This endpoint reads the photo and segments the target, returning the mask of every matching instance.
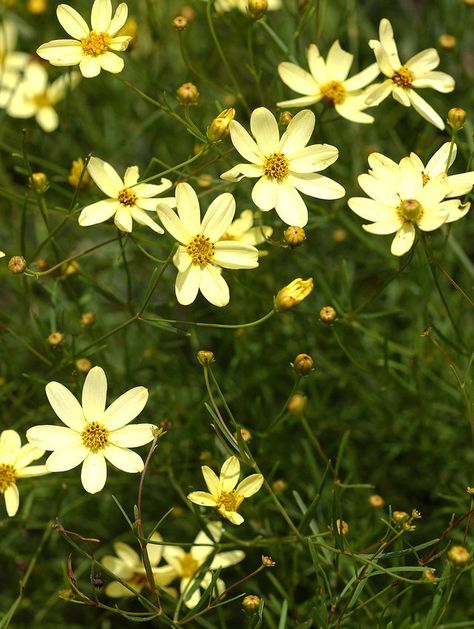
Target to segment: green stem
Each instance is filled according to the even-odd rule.
[[[187,321],[171,319],[153,318],[140,316],[140,319],[146,321],[154,321],[158,322],[179,324],[199,327],[227,329],[236,329],[253,327],[265,321],[275,314],[275,310],[273,308],[271,311],[262,317],[252,322],[239,324],[218,324],[202,322]]]

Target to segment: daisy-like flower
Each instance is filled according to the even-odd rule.
[[[164,546],[163,558],[174,570],[180,579],[180,591],[183,596],[185,605],[189,608],[195,607],[201,598],[201,589],[207,589],[212,581],[212,570],[220,569],[240,563],[246,555],[243,551],[229,551],[217,554],[212,558],[207,571],[202,574],[201,568],[214,550],[222,535],[222,526],[220,522],[207,524],[207,528],[213,539],[203,532],[198,534],[188,552],[177,546]],[[224,582],[219,578],[216,582],[217,593],[222,593],[225,588]]]
[[[141,558],[133,548],[122,542],[117,542],[112,545],[117,556],[107,555],[101,559],[102,565],[128,584],[138,593],[147,585],[146,571]],[[179,575],[171,565],[158,566],[161,560],[163,552],[163,545],[150,543],[146,546],[155,582],[159,586],[164,588]],[[131,597],[135,594],[118,581],[113,581],[105,587],[105,593],[112,598]],[[161,534],[154,533],[149,540],[156,542],[162,542]]]
[[[410,157],[403,158],[396,169],[390,166],[390,162],[383,156],[377,155],[376,160],[369,158],[369,162],[373,169],[369,174],[363,174],[358,177],[359,186],[372,198],[356,197],[349,199],[348,205],[358,216],[373,222],[362,226],[365,231],[375,234],[396,234],[392,242],[391,251],[393,255],[400,256],[407,252],[413,245],[415,237],[415,226],[424,231],[433,231],[443,224],[462,218],[469,208],[469,204],[464,207],[458,199],[445,200],[450,193],[448,180],[444,173],[424,181],[423,173],[418,164],[414,163]]]
[[[118,37],[117,34],[126,22],[128,14],[128,8],[126,3],[121,3],[112,17],[112,0],[95,0],[92,7],[91,16],[92,30],[79,13],[72,7],[66,4],[59,4],[56,11],[58,20],[64,29],[73,39],[54,40],[41,45],[36,51],[39,56],[56,66],[71,66],[78,65],[82,75],[88,79],[97,76],[102,69],[115,73],[121,72],[124,66],[124,61],[113,51],[125,51],[133,37],[123,35]]]
[[[0,90],[0,102],[6,102],[6,111],[9,116],[22,119],[34,117],[43,130],[47,132],[52,132],[58,127],[59,119],[54,107],[58,102],[64,98],[67,92],[75,87],[80,79],[80,74],[75,72],[62,76],[49,85],[47,72],[42,65],[36,62],[30,62],[26,68],[23,78],[12,90]]]
[[[12,517],[17,513],[19,505],[19,492],[17,486],[17,479],[46,475],[48,471],[45,465],[31,465],[29,464],[43,456],[44,450],[40,449],[29,444],[21,446],[21,440],[19,434],[13,430],[4,430],[0,435],[0,491],[4,496],[5,504],[8,516]]]
[[[361,111],[368,107],[366,102],[367,94],[363,89],[376,78],[380,71],[377,62],[350,78],[347,78],[353,61],[353,56],[341,48],[339,41],[335,41],[329,51],[326,61],[322,58],[316,45],[311,43],[307,50],[307,57],[310,74],[297,65],[289,62],[279,63],[278,70],[281,80],[292,89],[305,96],[280,102],[276,105],[281,108],[296,107],[305,107],[321,101],[329,106],[334,107],[338,114],[352,121],[360,123],[372,123],[375,118]]]
[[[244,13],[247,13],[248,7],[248,0],[215,0],[215,9],[218,13],[227,12],[231,11],[235,9],[239,10]],[[281,9],[282,5],[281,0],[268,0],[268,6],[266,10],[276,10]]]
[[[125,172],[123,180],[112,166],[99,158],[91,157],[87,167],[88,172],[96,184],[109,198],[95,203],[84,208],[81,213],[78,220],[80,225],[84,227],[97,224],[105,221],[114,216],[114,222],[118,229],[127,232],[132,232],[133,219],[142,225],[146,225],[159,234],[164,234],[163,229],[145,212],[155,212],[158,200],[156,196],[172,187],[171,181],[167,179],[162,179],[159,185],[143,183],[138,184],[139,174],[138,166],[130,166]],[[160,200],[170,206],[175,208],[175,197],[160,198]]]
[[[259,178],[252,191],[252,200],[263,212],[275,208],[280,218],[287,224],[301,227],[305,226],[308,220],[307,207],[299,192],[321,199],[338,199],[345,195],[345,190],[340,184],[318,173],[338,159],[338,148],[327,144],[317,144],[306,146],[311,137],[315,124],[315,115],[308,109],[295,114],[280,140],[277,121],[268,109],[261,107],[253,111],[250,121],[251,131],[255,141],[239,122],[234,120],[230,124],[230,136],[236,150],[251,163],[239,164],[221,175],[222,179],[235,182],[240,180],[244,177]]]
[[[192,492],[186,497],[192,502],[201,506],[212,507],[216,508],[220,514],[234,524],[239,525],[245,520],[237,511],[244,499],[254,495],[262,486],[264,478],[261,474],[252,474],[237,484],[240,476],[240,463],[236,457],[232,456],[226,460],[222,466],[219,478],[209,466],[200,467],[209,492],[199,491]]]
[[[431,88],[443,93],[453,92],[455,85],[454,79],[446,73],[432,70],[438,66],[440,61],[438,53],[434,48],[426,49],[416,54],[403,64],[400,61],[391,23],[385,18],[380,21],[379,32],[379,40],[370,40],[369,45],[374,51],[380,70],[387,78],[383,83],[371,86],[368,93],[367,102],[369,106],[377,105],[392,93],[393,98],[406,107],[412,106],[422,117],[440,129],[444,129],[445,125],[442,119],[430,105],[417,93],[416,88]]]
[[[220,240],[230,226],[235,213],[235,199],[230,193],[221,194],[212,202],[201,221],[199,201],[194,189],[188,183],[179,183],[176,188],[176,198],[177,212],[161,202],[158,206],[158,215],[165,228],[180,244],[174,262],[178,270],[175,289],[178,302],[183,305],[189,305],[195,300],[199,290],[211,304],[220,307],[227,305],[230,298],[228,286],[221,274],[222,268],[235,269],[250,269],[258,266],[258,251],[254,246],[238,241]]]
[[[82,405],[66,387],[57,382],[50,382],[46,387],[46,393],[53,410],[66,426],[46,425],[32,427],[27,432],[27,438],[33,445],[52,452],[46,462],[46,468],[51,472],[59,472],[72,469],[82,463],[81,479],[84,489],[90,493],[97,493],[104,487],[107,475],[106,459],[120,470],[131,473],[141,472],[144,467],[143,459],[129,448],[145,445],[153,440],[153,432],[156,426],[149,424],[126,426],[143,410],[148,398],[148,390],[141,386],[131,389],[122,395],[106,409],[107,380],[103,369],[97,366],[88,372],[82,391]]]
[[[243,210],[238,218],[234,220],[220,239],[221,241],[224,240],[238,241],[255,246],[264,242],[269,238],[270,238],[273,232],[273,228],[269,226],[261,225],[254,226],[254,213],[248,209],[247,210]]]

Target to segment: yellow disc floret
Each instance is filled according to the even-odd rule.
[[[81,39],[82,48],[85,54],[96,57],[105,54],[108,50],[110,44],[113,38],[106,32],[96,33],[95,31],[91,31],[86,37]]]
[[[212,260],[214,253],[214,246],[208,237],[201,234],[197,235],[187,244],[186,249],[187,253],[191,256],[193,263],[201,265],[207,264]]]
[[[222,492],[218,500],[217,505],[218,509],[230,512],[236,512],[238,509],[244,498],[244,496],[237,494],[233,491],[229,492]]]
[[[95,421],[87,424],[82,433],[82,439],[83,445],[95,453],[108,445],[109,435],[110,434],[108,429],[100,423]]]
[[[4,493],[6,489],[12,485],[14,485],[16,481],[16,471],[13,465],[9,464],[0,464],[0,492]]]
[[[283,180],[288,174],[289,168],[289,162],[285,155],[278,153],[273,153],[265,158],[263,166],[263,171],[264,175],[272,179],[279,181]]]
[[[134,206],[136,202],[137,196],[133,190],[129,188],[123,188],[118,194],[118,201],[123,205],[129,207]]]
[[[402,66],[392,75],[391,79],[396,85],[405,89],[410,88],[415,78],[415,76],[411,70],[406,66]]]
[[[193,576],[199,567],[199,562],[193,557],[191,553],[186,553],[178,559],[180,565],[181,571],[181,578],[189,578]]]
[[[341,104],[345,101],[347,94],[346,90],[342,82],[338,81],[331,81],[319,87],[324,101],[330,105],[334,106],[335,105]]]

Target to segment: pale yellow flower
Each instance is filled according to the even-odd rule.
[[[87,78],[96,77],[102,69],[114,73],[120,73],[125,63],[114,51],[125,51],[131,41],[131,36],[116,36],[126,22],[128,14],[128,6],[122,2],[117,8],[116,13],[112,15],[112,0],[95,0],[92,7],[91,16],[92,30],[79,13],[72,7],[66,4],[59,4],[56,11],[58,20],[64,29],[73,39],[54,40],[41,45],[36,51],[39,56],[56,66],[69,66],[78,65],[82,75]]]
[[[14,22],[9,19],[4,19],[0,21],[0,89],[8,88],[11,89],[18,81],[22,72],[31,59],[31,55],[23,52],[19,52],[15,50],[17,39],[17,28]],[[3,101],[0,106],[4,107]]]
[[[190,501],[201,506],[215,507],[221,515],[234,524],[239,525],[245,520],[237,511],[244,499],[254,495],[262,486],[264,479],[261,474],[252,474],[237,484],[240,476],[240,463],[236,457],[232,456],[224,462],[219,477],[207,466],[202,466],[201,470],[209,492],[199,491],[192,492],[187,496]]]
[[[239,10],[244,13],[246,13],[248,8],[248,0],[216,0],[214,6],[216,11],[220,13],[227,12],[231,11],[235,9]],[[267,10],[277,10],[282,8],[282,0],[268,0],[268,5]]]
[[[12,517],[17,513],[19,505],[19,491],[17,485],[17,479],[40,476],[49,473],[45,465],[38,465],[32,466],[29,464],[43,456],[44,450],[37,448],[30,444],[21,446],[21,440],[19,434],[13,430],[4,430],[0,435],[0,491],[4,496],[5,504],[8,516]]]

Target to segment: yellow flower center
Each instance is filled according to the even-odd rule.
[[[405,66],[401,66],[398,71],[395,72],[391,78],[391,79],[396,85],[405,89],[410,88],[415,77],[413,73],[409,68]]]
[[[213,244],[208,237],[198,234],[187,244],[186,249],[187,253],[191,256],[193,263],[201,265],[209,263],[213,257],[215,249]]]
[[[82,441],[85,447],[94,452],[104,448],[108,443],[110,431],[100,423],[95,421],[87,424],[82,433]]]
[[[136,193],[132,189],[128,188],[123,188],[118,194],[118,201],[123,205],[129,207],[135,205],[137,197]]]
[[[31,99],[34,105],[35,105],[39,108],[50,106],[50,102],[45,92],[42,94],[37,94],[33,95]]]
[[[13,465],[9,464],[0,464],[0,492],[4,493],[6,489],[12,485],[14,485],[16,481],[16,471]]]
[[[331,81],[319,87],[324,101],[328,104],[332,106],[337,104],[341,104],[345,101],[347,94],[346,90],[342,82],[338,81]]]
[[[108,47],[112,40],[112,37],[106,32],[96,33],[95,31],[91,31],[86,37],[81,39],[82,48],[85,54],[96,57],[102,55],[108,51]]]
[[[413,199],[408,199],[402,201],[401,205],[397,209],[397,213],[400,219],[405,223],[409,222],[413,222],[417,223],[421,218],[423,214],[423,209],[421,205],[417,200]]]
[[[181,569],[181,578],[189,578],[193,576],[199,567],[199,562],[193,557],[191,553],[185,553],[185,555],[178,559]]]
[[[289,167],[289,162],[285,155],[278,153],[274,153],[266,157],[263,165],[263,169],[264,175],[272,179],[277,179],[275,180],[280,181],[288,175]]]
[[[217,505],[218,509],[222,508],[226,511],[234,512],[237,511],[244,498],[243,496],[237,494],[233,491],[229,492],[222,492],[218,500]]]

